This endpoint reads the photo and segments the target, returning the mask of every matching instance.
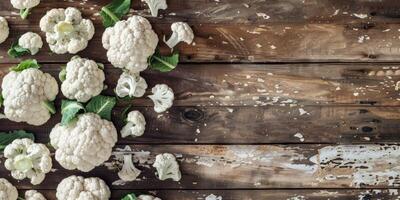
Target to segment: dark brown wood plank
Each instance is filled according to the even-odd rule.
[[[22,189],[34,188],[41,189],[54,189],[61,180],[70,175],[97,176],[105,180],[112,189],[150,190],[165,189],[248,189],[309,188],[327,189],[340,188],[398,188],[400,184],[400,174],[399,169],[400,159],[400,146],[395,145],[269,145],[133,145],[131,151],[122,150],[123,146],[118,146],[113,154],[124,153],[132,153],[139,162],[138,166],[142,171],[138,181],[122,183],[118,180],[114,156],[103,166],[86,173],[61,169],[59,165],[55,163],[53,172],[47,174],[45,180],[41,185],[33,186],[26,180],[18,182],[14,180],[9,180]],[[177,156],[183,178],[178,182],[168,181],[159,181],[155,176],[155,169],[150,167],[154,160],[155,155],[167,152],[172,153]],[[0,173],[10,179],[7,171],[1,165]]]
[[[303,199],[312,200],[335,200],[358,199],[364,200],[371,199],[395,199],[399,197],[398,193],[398,189],[388,189],[352,190],[330,189],[323,190],[309,189],[297,190],[161,190],[153,191],[127,190],[113,190],[111,200],[120,200],[123,196],[132,192],[136,194],[153,194],[164,200],[204,200],[213,195],[217,197],[220,197],[224,200],[305,200]],[[55,200],[55,190],[38,190],[49,200]],[[22,197],[25,191],[21,190],[20,192]]]

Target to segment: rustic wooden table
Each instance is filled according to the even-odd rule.
[[[400,59],[400,2],[396,0],[226,0],[168,0],[169,10],[161,11],[162,17],[151,18],[143,3],[135,0],[132,13],[148,17],[159,36],[170,33],[170,23],[177,21],[187,21],[193,28],[196,36],[194,45],[179,44],[182,62],[176,70],[170,73],[144,72],[143,75],[150,87],[160,82],[170,85],[176,93],[176,102],[167,114],[157,115],[152,109],[152,104],[148,98],[135,99],[131,102],[120,102],[113,113],[115,124],[120,128],[122,124],[118,117],[125,106],[130,105],[143,112],[148,122],[145,136],[137,138],[119,139],[116,151],[128,144],[132,147],[134,156],[143,158],[139,168],[143,171],[139,181],[119,184],[116,171],[101,166],[90,172],[67,171],[54,161],[54,172],[49,173],[41,185],[33,186],[27,181],[15,181],[1,164],[0,177],[4,177],[17,186],[20,191],[33,188],[41,191],[50,199],[55,199],[55,189],[60,180],[70,175],[98,176],[105,180],[112,189],[112,199],[119,199],[129,192],[145,193],[149,191],[166,200],[203,199],[212,194],[225,200],[338,199],[397,199],[400,182],[400,148],[397,144],[400,140],[400,69],[398,63]],[[93,19],[97,30],[87,49],[79,53],[80,56],[107,63],[105,51],[100,42],[104,29],[97,13],[109,0],[45,0],[33,10],[28,20],[22,21],[8,1],[4,0],[0,2],[0,16],[7,17],[11,30],[10,38],[0,46],[0,75],[4,76],[11,65],[20,61],[9,57],[5,54],[12,42],[24,32],[33,31],[40,33],[38,22],[48,9],[73,6],[82,10],[84,16]],[[148,168],[155,155],[162,152],[172,152],[178,157],[183,177],[180,182],[156,180],[153,168]],[[23,129],[36,133],[37,142],[48,143],[50,129],[61,120],[59,113],[45,125],[36,127],[0,119],[0,131]],[[73,55],[51,55],[47,45],[35,58],[42,64],[43,70],[57,76],[60,69]],[[108,89],[105,93],[111,95],[121,71],[106,64],[106,72]],[[57,101],[60,106],[61,94]]]

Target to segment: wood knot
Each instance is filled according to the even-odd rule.
[[[186,108],[182,113],[182,118],[185,120],[193,122],[197,122],[203,119],[204,117],[204,112],[196,108]]]
[[[361,128],[362,132],[367,133],[369,133],[373,131],[374,129],[371,127],[365,126]]]

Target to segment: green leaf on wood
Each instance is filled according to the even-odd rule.
[[[156,52],[149,58],[148,62],[151,69],[157,70],[161,72],[168,72],[173,70],[174,69],[175,69],[179,62],[179,53],[177,52],[174,53],[170,56],[162,56],[159,51],[160,50],[156,50]]]
[[[129,12],[131,5],[131,0],[113,0],[111,3],[103,7],[102,8],[100,14],[102,18],[103,24],[105,28],[115,25],[116,22],[120,21],[121,18]]]
[[[137,198],[135,194],[134,193],[130,193],[132,194],[129,194],[122,198],[121,200],[137,200]]]

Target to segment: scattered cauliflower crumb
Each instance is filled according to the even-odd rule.
[[[145,131],[146,122],[144,117],[143,114],[138,111],[132,111],[128,114],[127,119],[127,124],[122,128],[121,133],[121,137],[124,138],[129,136],[138,137],[143,135]]]
[[[153,165],[157,170],[159,180],[173,179],[175,181],[179,181],[181,178],[181,173],[179,169],[179,166],[176,160],[175,156],[169,153],[163,153],[165,154],[160,154],[156,156],[156,159]]]
[[[173,105],[174,95],[173,90],[165,84],[158,84],[152,88],[152,91],[153,95],[149,95],[148,97],[153,101],[154,105],[154,109],[157,113],[161,113],[166,111],[167,110]]]

